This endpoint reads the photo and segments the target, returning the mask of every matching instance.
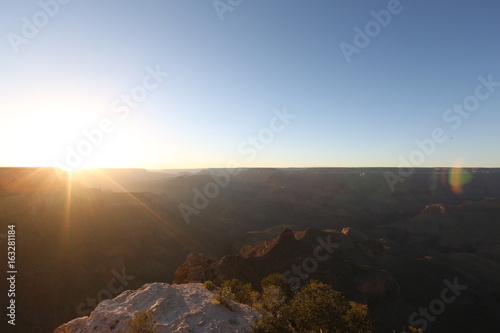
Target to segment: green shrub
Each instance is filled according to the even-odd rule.
[[[262,282],[263,291],[254,306],[260,312],[261,316],[254,325],[253,333],[276,332],[324,332],[347,333],[373,333],[372,323],[369,319],[367,306],[346,300],[341,293],[334,290],[331,286],[312,280],[291,298],[287,296],[276,276],[266,277]]]
[[[205,281],[204,284],[205,288],[211,291],[213,291],[217,289],[217,287],[212,281],[208,280],[209,281]]]
[[[293,298],[290,305],[290,315],[294,322],[294,326],[301,332],[307,332],[312,331],[317,332],[321,331],[328,332],[351,333],[372,333],[373,329],[367,315],[367,306],[353,302],[349,302],[344,298],[340,292],[336,291],[329,285],[315,281],[310,281],[308,285],[301,289]]]
[[[245,284],[241,281],[237,279],[233,279],[226,281],[222,284],[222,287],[227,287],[232,295],[232,299],[237,302],[252,305],[255,293],[250,283]]]
[[[261,315],[254,325],[253,330],[254,333],[262,333],[266,332],[277,333],[291,331],[290,327],[289,308],[287,304],[289,299],[278,286],[272,285],[266,285],[262,293],[255,303],[254,306]]]
[[[355,302],[349,302],[349,308],[343,316],[344,321],[346,324],[347,330],[345,331],[350,332],[369,333],[373,332],[372,321],[368,317],[368,309],[367,305],[360,304]]]
[[[284,295],[288,298],[292,296],[292,292],[289,285],[283,281],[283,275],[280,273],[273,273],[262,279],[261,283],[262,289],[263,290],[267,287],[271,286],[275,286],[281,289]]]
[[[156,322],[155,318],[156,314],[150,309],[146,309],[137,313],[132,320],[129,321],[127,325],[129,333],[156,333],[157,331],[155,326]]]
[[[227,286],[223,286],[219,288],[218,288],[216,292],[212,297],[222,305],[226,307],[231,310],[233,309],[231,303],[229,302],[234,299],[234,295],[231,291],[231,289]]]
[[[216,289],[216,292],[213,296],[213,298],[223,305],[232,310],[232,307],[230,301],[234,301],[240,303],[251,305],[253,304],[258,294],[256,291],[254,291],[250,283],[245,284],[237,279],[232,279],[222,283],[221,287],[218,288],[213,285]],[[209,282],[209,286],[207,289],[212,286]]]
[[[290,305],[291,309],[290,311],[297,328],[301,331],[308,331],[331,330],[343,328],[342,314],[347,312],[349,305],[347,301],[340,293],[334,290],[328,285],[315,281],[311,281],[308,285],[304,286],[293,298]]]

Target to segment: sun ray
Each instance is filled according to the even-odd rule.
[[[132,193],[128,191],[124,188],[117,182],[99,169],[95,169],[95,171],[100,173],[104,178],[111,183],[122,190],[128,197],[139,205],[143,209],[150,214],[159,225],[163,229],[169,234],[173,235],[177,240],[188,247],[193,248],[197,248],[204,251],[207,251],[207,249],[204,245],[200,243],[186,232],[180,228],[174,225],[168,221],[163,217],[138,198]]]
[[[71,214],[71,207],[72,187],[73,180],[72,177],[72,172],[70,171],[71,172],[67,172],[67,180],[66,187],[65,202],[64,223],[66,227],[69,223],[70,218]]]

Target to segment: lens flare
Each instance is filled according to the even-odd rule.
[[[449,184],[451,187],[452,191],[456,194],[460,194],[464,192],[464,185],[465,185],[470,182],[472,178],[472,174],[466,170],[462,168],[452,168],[449,173],[449,177],[448,180]]]

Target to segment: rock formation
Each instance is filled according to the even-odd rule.
[[[400,298],[399,286],[389,272],[357,263],[365,258],[380,255],[382,250],[375,240],[369,238],[364,234],[351,228],[344,228],[343,233],[335,232],[326,232],[310,228],[304,231],[295,233],[287,227],[275,238],[257,245],[240,255],[227,255],[218,260],[201,253],[192,253],[188,255],[185,262],[176,270],[174,283],[202,282],[210,279],[216,283],[235,278],[253,284],[254,288],[259,289],[261,279],[275,271],[286,275],[288,281],[292,281],[291,287],[303,285],[310,279],[316,279],[332,286],[354,300],[374,306],[381,302],[397,302]],[[334,244],[331,248],[323,248],[321,254],[326,260],[315,260],[315,249],[323,245]]]
[[[183,283],[196,282],[202,282],[215,279],[215,269],[216,259],[208,256],[203,253],[192,252],[186,256],[186,259],[182,266],[177,269],[174,274],[174,283],[179,284]]]
[[[250,332],[252,323],[258,318],[258,314],[249,306],[233,302],[231,310],[220,304],[212,298],[213,292],[209,291],[200,283],[177,285],[171,285],[164,283],[149,283],[136,290],[128,290],[113,299],[102,301],[89,316],[77,318],[56,328],[53,333],[70,333],[89,332],[102,333],[107,332],[122,333],[127,332],[127,324],[138,312],[150,309],[156,314],[156,328],[158,333],[167,333],[171,332],[182,333],[235,332]]]

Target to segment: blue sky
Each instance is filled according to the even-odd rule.
[[[500,82],[499,3],[492,1],[461,2],[453,1],[307,1],[220,0],[218,13],[213,1],[196,0],[136,1],[115,1],[75,0],[62,4],[55,0],[29,1],[4,0],[0,5],[0,166],[34,166],[105,167],[184,168],[225,167],[230,160],[241,166],[301,167],[324,166],[399,166],[402,158],[415,166],[471,166],[500,167],[498,125],[500,118],[500,86],[480,87],[481,101],[475,96],[476,88],[484,81]],[[158,69],[167,75],[123,118],[111,105],[134,90],[140,91],[146,76]],[[378,12],[394,9],[389,23],[370,32],[370,42],[347,60],[340,46],[344,42],[355,47],[355,26],[366,34],[366,25],[375,20],[371,12]],[[414,141],[429,142],[435,128],[443,130],[446,141],[431,143],[426,154]],[[477,103],[466,117],[454,112],[444,119],[447,110],[466,101]],[[284,112],[295,115],[275,131],[269,127],[276,115]],[[103,119],[111,122],[112,130],[96,134]],[[82,132],[95,133],[93,143]],[[36,32],[26,27],[27,22],[34,25]],[[49,8],[50,17],[41,7]]]

